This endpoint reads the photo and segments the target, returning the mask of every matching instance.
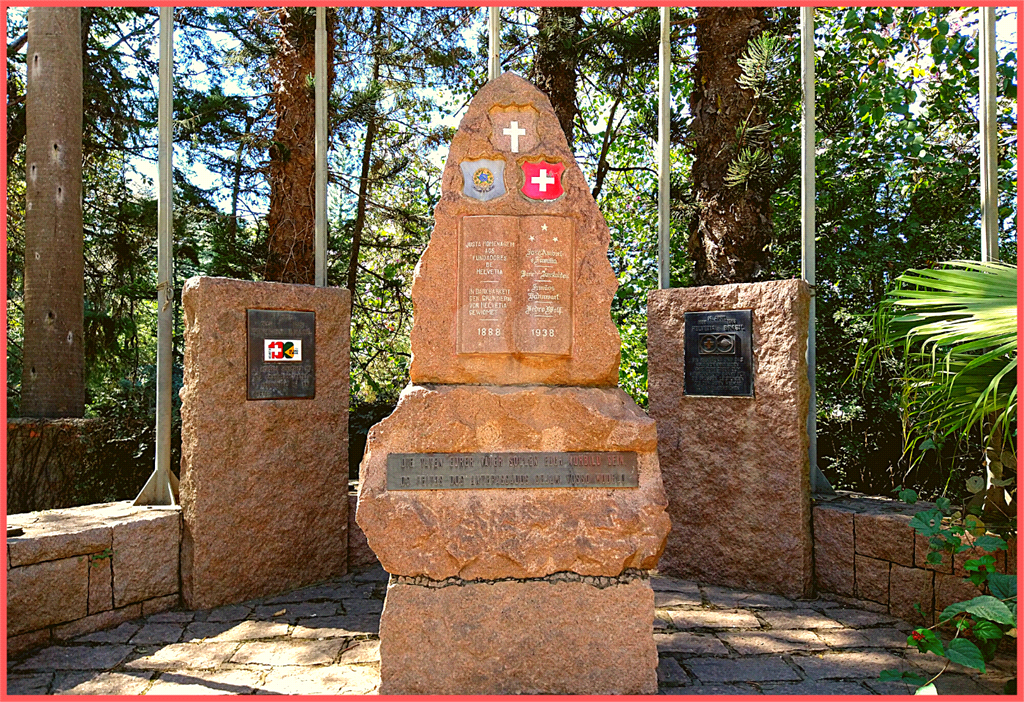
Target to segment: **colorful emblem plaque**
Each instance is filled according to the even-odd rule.
[[[501,196],[506,193],[504,182],[504,162],[500,160],[479,159],[463,161],[460,164],[464,182],[463,192],[465,196],[485,202]]]
[[[533,162],[526,161],[522,165],[524,176],[524,184],[522,188],[522,193],[532,200],[555,200],[563,194],[563,190],[560,177],[564,169],[564,164],[558,163],[549,163],[545,161]]]

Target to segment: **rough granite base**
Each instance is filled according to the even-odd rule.
[[[465,581],[455,578],[439,581],[411,577],[391,579],[380,624],[381,652],[381,694],[656,694],[658,656],[653,634],[654,596],[646,573],[630,570],[617,577],[598,577],[564,573],[528,580]]]
[[[349,293],[345,289],[215,278],[193,278],[186,282],[182,296],[185,319],[184,386],[182,390],[182,466],[180,492],[184,523],[181,557],[182,596],[191,609],[209,608],[276,593],[345,574],[347,557],[349,364]],[[247,400],[247,309],[313,311],[316,315],[315,398],[308,399]]]
[[[704,582],[801,597],[812,590],[812,556],[807,418],[809,395],[806,356],[810,291],[804,280],[787,280],[652,291],[648,300],[649,414],[657,423],[659,459],[673,527],[658,570],[675,576]],[[754,397],[709,397],[684,394],[684,367],[685,312],[746,309],[753,310]]]

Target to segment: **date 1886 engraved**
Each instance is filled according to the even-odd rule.
[[[392,453],[387,458],[387,490],[519,488],[626,488],[639,486],[637,454],[633,452],[522,452],[518,453]]]

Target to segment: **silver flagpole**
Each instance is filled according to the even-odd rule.
[[[488,80],[493,80],[501,75],[500,48],[500,7],[493,6],[489,8],[489,23],[488,21],[489,42]]]
[[[995,7],[981,7],[980,11],[979,32],[979,114],[981,225],[981,261],[998,261],[998,179],[997,172],[998,150],[996,116],[996,80]]]
[[[809,441],[808,453],[812,494],[835,494],[831,486],[818,467],[817,461],[816,406],[816,342],[815,325],[816,305],[814,289],[816,280],[815,267],[815,201],[816,191],[815,168],[815,120],[814,7],[802,7],[800,11],[801,71],[803,102],[801,129],[801,229],[802,239],[801,262],[801,275],[811,287],[807,349],[807,369],[810,392],[808,412],[806,424]]]
[[[658,181],[658,265],[659,287],[663,289],[670,287],[670,228],[669,224],[670,186],[670,107],[671,97],[670,88],[671,82],[670,7],[662,7],[660,12],[661,26],[659,50],[659,109],[658,138],[659,158]]]
[[[173,7],[160,7],[158,125],[158,341],[157,349],[155,470],[135,500],[134,505],[175,505],[178,497],[178,480],[170,470],[173,306],[174,301],[172,243],[173,205],[172,196],[172,133]]]
[[[327,208],[327,155],[328,143],[327,128],[328,78],[326,19],[326,7],[316,7],[315,54],[315,285],[321,287],[326,286],[326,258],[328,231]]]

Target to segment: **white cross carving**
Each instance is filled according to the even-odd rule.
[[[547,176],[547,170],[542,168],[539,171],[539,175],[531,179],[531,183],[538,185],[539,192],[546,192],[547,186],[555,183],[555,178]]]
[[[519,152],[519,137],[526,135],[526,130],[519,128],[517,121],[510,121],[510,127],[503,130],[503,134],[511,137],[511,150],[514,154]]]

